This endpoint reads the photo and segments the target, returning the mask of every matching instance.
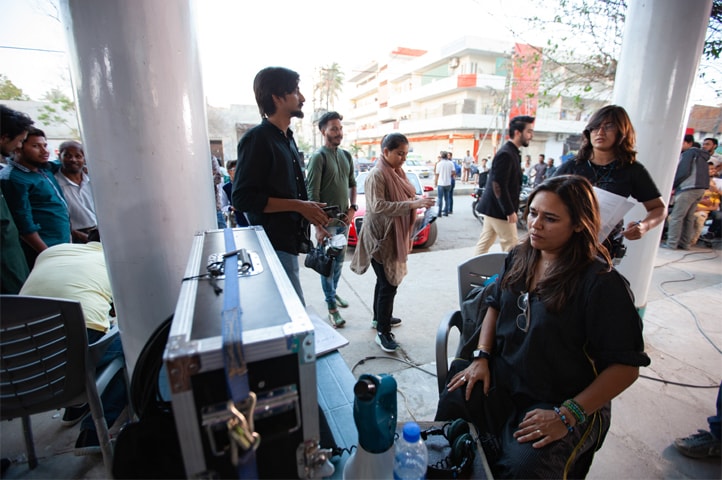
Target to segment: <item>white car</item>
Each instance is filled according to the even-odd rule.
[[[407,159],[403,166],[403,170],[407,173],[415,173],[418,177],[423,178],[429,178],[432,172],[432,168],[419,160],[411,159]]]

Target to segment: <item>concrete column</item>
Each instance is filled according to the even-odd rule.
[[[676,0],[656,0],[645,2],[637,1],[629,2],[621,53],[615,80],[613,103],[623,106],[628,111],[636,131],[638,159],[650,172],[664,199],[668,202],[686,123],[689,97],[700,59],[713,0],[699,0],[687,2]],[[619,269],[630,281],[637,306],[643,308],[646,304],[653,265],[661,234],[661,226],[636,241],[627,241],[628,252]],[[645,217],[645,209],[640,204],[625,217],[625,223]]]
[[[127,362],[131,370],[147,339],[159,324],[173,313],[194,233],[216,227],[214,194],[204,101],[193,14],[189,3],[163,0],[128,1],[124,0],[61,0],[61,7],[70,53],[72,78],[100,228]]]

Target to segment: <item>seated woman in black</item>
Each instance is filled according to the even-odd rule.
[[[585,477],[595,449],[599,448],[609,427],[611,400],[637,380],[639,367],[648,365],[650,360],[643,350],[642,324],[626,280],[612,267],[608,253],[597,240],[600,223],[597,201],[590,182],[576,174],[549,178],[531,193],[528,210],[528,238],[510,252],[493,293],[487,300],[489,307],[481,325],[478,346],[471,361],[452,366],[452,370],[464,368],[452,377],[440,399],[437,420],[468,419],[490,435],[497,447],[496,457],[489,460],[497,478],[550,478]]]

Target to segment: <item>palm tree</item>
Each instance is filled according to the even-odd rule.
[[[314,111],[313,122],[314,126],[317,124],[318,120],[324,113],[334,109],[334,103],[342,90],[344,75],[338,63],[334,62],[329,66],[321,67],[317,69],[313,92]],[[317,133],[314,127],[313,144],[314,150],[316,146]]]
[[[318,109],[323,109],[326,111],[332,110],[335,102],[338,98],[343,86],[343,81],[344,75],[338,63],[334,62],[330,66],[322,67],[317,71],[317,78],[314,87],[314,98],[318,100]]]

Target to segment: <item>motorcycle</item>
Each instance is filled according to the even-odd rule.
[[[523,186],[520,193],[519,202],[519,209],[517,215],[518,216],[517,223],[517,228],[526,230],[526,219],[525,212],[528,201],[528,198],[533,188],[529,186]],[[473,199],[472,204],[472,211],[474,216],[483,227],[484,219],[482,214],[477,211],[477,207],[483,194],[485,187],[476,187],[471,195]]]
[[[473,199],[472,204],[472,211],[474,216],[480,223],[483,227],[483,216],[477,210],[477,206],[482,196],[485,187],[476,187],[471,195]]]

